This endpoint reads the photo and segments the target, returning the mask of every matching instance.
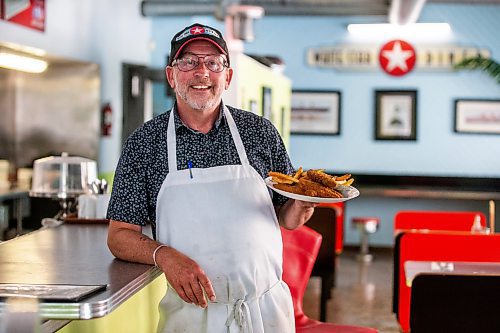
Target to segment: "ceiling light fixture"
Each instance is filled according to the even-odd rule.
[[[417,23],[401,25],[386,23],[379,23],[377,24],[349,24],[347,27],[348,32],[353,35],[365,37],[374,36],[392,36],[397,35],[423,37],[442,37],[450,34],[451,28],[448,23]]]
[[[47,69],[48,65],[46,61],[23,55],[21,55],[5,51],[6,50],[0,50],[0,67],[15,70],[31,73],[39,73],[43,72]]]

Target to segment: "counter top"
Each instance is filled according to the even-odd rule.
[[[452,262],[424,261],[410,261],[405,261],[404,265],[406,280],[406,285],[411,288],[413,280],[417,275],[422,274],[469,275],[487,275],[500,276],[500,263],[494,262]]]
[[[17,284],[57,284],[80,285],[107,285],[105,290],[89,296],[77,302],[51,301],[42,301],[39,305],[41,319],[88,319],[105,316],[162,273],[154,266],[126,262],[115,258],[108,249],[106,244],[107,232],[107,225],[64,224],[58,227],[43,229],[24,235],[0,244],[0,283]],[[6,304],[4,300],[0,300],[0,314],[5,311]]]
[[[354,185],[360,192],[364,196],[374,196],[391,197],[410,198],[437,199],[473,200],[500,200],[500,191],[496,191],[486,187],[484,190],[455,187],[443,187],[438,184],[435,186],[397,185],[374,185],[360,184]],[[29,190],[25,189],[13,189],[9,190],[0,190],[0,201],[4,200],[21,198],[29,196]]]
[[[407,198],[432,199],[471,200],[500,200],[500,178],[490,177],[437,176],[425,175],[404,175],[374,174],[352,173],[355,180],[353,186],[360,190],[361,196]],[[341,174],[348,173],[337,171],[333,172],[327,171],[327,173],[334,174]]]
[[[425,187],[411,186],[359,186],[358,188],[361,196],[378,196],[385,197],[408,198],[435,199],[467,200],[500,200],[500,191],[495,191],[497,192],[487,190],[483,191],[475,190],[462,190],[455,188]]]
[[[29,190],[27,189],[19,188],[15,188],[13,189],[0,189],[0,201],[21,198],[30,196],[29,195]]]

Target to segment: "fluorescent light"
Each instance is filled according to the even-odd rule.
[[[46,61],[26,56],[16,54],[3,51],[0,51],[0,67],[16,70],[32,73],[40,73],[46,70],[48,65]]]
[[[18,52],[31,54],[33,55],[42,57],[46,55],[46,51],[45,50],[34,47],[22,45],[17,44],[9,42],[3,42],[1,45]]]
[[[403,25],[384,23],[378,24],[348,24],[347,29],[351,34],[366,37],[376,35],[404,35],[435,36],[439,35],[440,36],[449,34],[451,31],[451,26],[447,23],[418,23]]]

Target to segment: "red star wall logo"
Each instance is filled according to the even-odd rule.
[[[190,29],[190,33],[193,35],[201,34],[205,32],[204,28],[197,26],[194,27]]]
[[[414,68],[416,60],[416,52],[412,45],[402,40],[393,40],[382,46],[379,55],[379,63],[383,70],[390,75],[395,76],[401,76],[406,74]]]

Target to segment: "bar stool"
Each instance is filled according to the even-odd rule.
[[[353,227],[358,229],[360,236],[360,251],[356,257],[358,261],[365,262],[371,262],[373,259],[373,255],[369,253],[369,234],[373,234],[378,230],[380,219],[376,217],[353,217],[351,221]]]

